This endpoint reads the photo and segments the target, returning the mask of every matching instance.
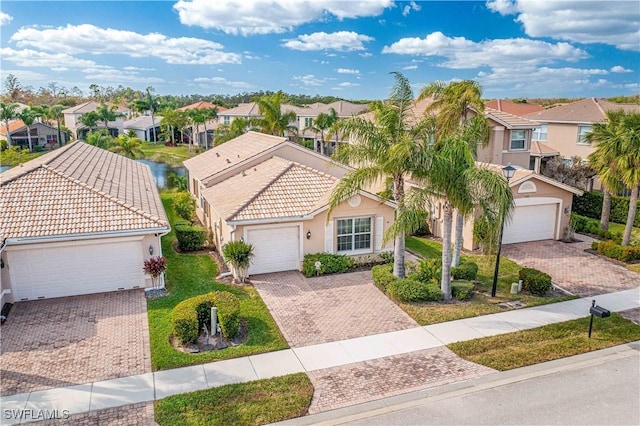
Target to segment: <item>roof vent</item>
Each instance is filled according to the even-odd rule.
[[[226,162],[230,164],[231,163],[230,158],[229,160],[227,157]]]
[[[242,172],[242,176],[246,176],[246,172],[244,169]]]
[[[216,152],[216,157],[220,157],[220,153],[218,152]]]
[[[237,158],[240,158],[240,155],[238,153]]]

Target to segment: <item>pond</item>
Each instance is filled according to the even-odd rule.
[[[151,169],[154,180],[156,184],[159,189],[167,188],[167,182],[169,174],[174,173],[179,176],[183,176],[186,172],[186,168],[181,166],[173,166],[165,163],[157,162],[152,161],[143,159],[138,160],[138,162],[148,165]]]
[[[11,168],[13,166],[4,165],[0,165],[0,173],[1,173]]]

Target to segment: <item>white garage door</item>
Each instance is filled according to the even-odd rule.
[[[21,249],[7,251],[14,300],[20,300],[57,297],[105,292],[144,286],[143,258],[140,241],[127,241],[104,243],[98,243],[94,241],[82,245],[49,247],[37,246]]]
[[[511,222],[505,225],[503,237],[503,244],[552,239],[554,238],[554,231],[557,220],[557,212],[558,204],[545,204],[539,205],[516,206]]]
[[[247,243],[254,245],[254,257],[249,272],[251,274],[256,274],[300,269],[299,268],[300,256],[300,249],[299,226],[290,226],[286,227],[247,229]]]

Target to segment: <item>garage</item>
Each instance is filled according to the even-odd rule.
[[[145,282],[141,244],[141,239],[112,241],[88,240],[84,242],[77,241],[73,245],[47,244],[16,246],[7,251],[7,262],[9,266],[14,300],[16,301],[79,295],[143,287]]]
[[[283,226],[258,228],[250,228],[245,230],[246,241],[254,246],[254,257],[249,272],[251,274],[257,274],[291,270],[298,270],[300,266],[301,253],[300,234],[300,225]]]
[[[505,224],[503,238],[503,244],[515,243],[551,239],[555,239],[555,229],[557,221],[558,207],[558,203],[526,205],[516,206],[511,221]]]

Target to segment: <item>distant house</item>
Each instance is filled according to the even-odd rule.
[[[37,147],[44,148],[53,148],[59,145],[57,128],[41,122],[37,122],[29,126],[32,145],[35,150]],[[4,124],[0,124],[0,140],[7,140],[7,134],[10,134],[12,145],[27,148],[29,147],[27,131],[27,127],[22,120],[10,121],[8,130]],[[59,132],[62,139],[61,144],[64,145],[67,141],[67,132]]]
[[[135,131],[136,137],[144,141],[154,142],[159,140],[159,137],[161,132],[160,123],[163,117],[155,115],[153,121],[152,120],[151,116],[144,115],[128,120],[123,123],[123,130],[125,133],[129,131]],[[155,120],[155,126],[153,122]]]
[[[543,111],[545,108],[540,105],[535,104],[514,102],[510,100],[504,99],[495,99],[484,103],[486,105],[484,106],[495,110],[508,113],[513,115],[522,117],[536,112]]]
[[[64,118],[65,125],[72,133],[75,138],[82,141],[90,130],[82,124],[80,117],[87,112],[96,111],[101,104],[94,101],[89,101],[73,107],[68,108],[62,111]],[[115,107],[117,112],[123,115],[116,118],[116,120],[108,123],[108,130],[111,135],[115,137],[124,132],[124,123],[131,115],[131,110],[117,105],[109,105]],[[104,129],[104,123],[98,121],[96,129]]]
[[[138,162],[82,142],[74,142],[0,174],[0,197],[2,204],[0,215],[1,296],[3,301],[18,301],[151,287],[153,281],[143,273],[143,261],[162,254],[160,238],[171,230],[149,167]]]
[[[195,145],[209,147],[213,145],[214,132],[220,122],[219,116],[221,111],[226,111],[227,108],[217,105],[207,101],[201,101],[179,108],[179,110],[184,111],[203,109],[216,109],[218,112],[218,117],[213,119],[209,120],[203,125],[197,124],[193,127],[192,132],[193,140]]]

